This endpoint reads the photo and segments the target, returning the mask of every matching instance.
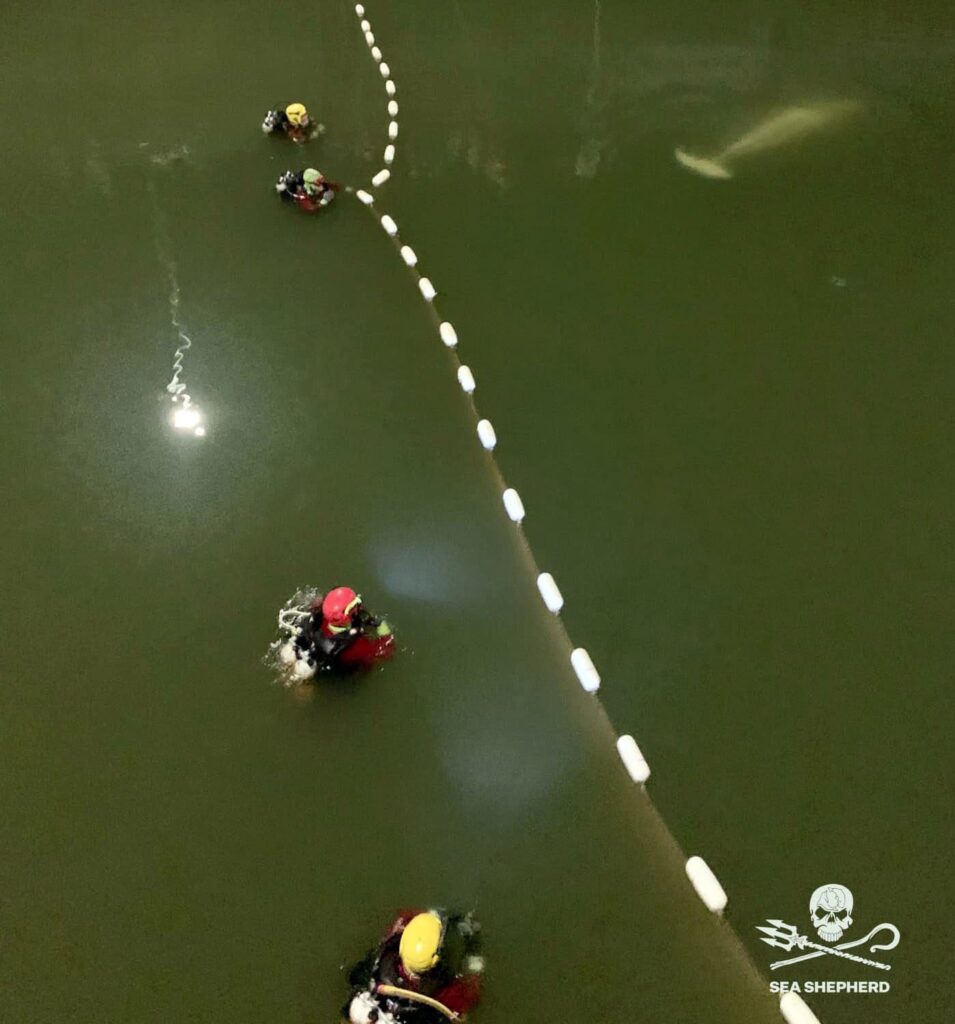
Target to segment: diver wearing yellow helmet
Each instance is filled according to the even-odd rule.
[[[305,142],[324,131],[324,127],[311,119],[304,104],[296,102],[268,111],[262,125],[262,131],[267,134],[283,134],[299,143]]]
[[[480,998],[483,978],[484,962],[480,952],[480,926],[471,914],[451,914],[439,909],[403,911],[395,920],[378,947],[350,971],[349,980],[353,988],[353,996],[345,1011],[346,1018],[354,1024],[364,1024],[371,1003],[401,1021],[412,1020],[417,1024],[439,1024],[448,1019],[461,1020]]]
[[[407,977],[416,977],[429,971],[438,963],[440,950],[444,939],[445,920],[435,910],[416,914],[401,931],[399,946],[399,956],[401,965]]]

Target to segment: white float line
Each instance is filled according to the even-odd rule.
[[[406,266],[414,272],[421,295],[432,307],[437,292],[429,277],[423,275],[417,270],[418,255],[410,245],[401,243],[397,224],[391,215],[374,212],[374,196],[363,190],[357,190],[356,197],[377,216],[380,225],[388,236],[394,240],[399,254]],[[583,648],[573,648],[570,661],[581,685],[588,693],[596,693],[600,686],[601,679],[589,653]],[[553,614],[559,614],[564,605],[564,599],[552,575],[542,572],[538,577],[538,588],[546,606]],[[512,487],[506,487],[502,493],[502,501],[508,517],[516,524],[521,525],[526,516],[526,510],[518,491]],[[490,420],[478,417],[477,430],[478,439],[486,451],[493,452],[497,445],[497,434]],[[446,348],[453,350],[459,345],[457,332],[452,322],[438,319],[438,334]],[[459,384],[466,395],[473,395],[476,385],[473,373],[469,367],[459,363],[457,374]],[[642,782],[649,776],[649,770],[632,737],[628,738],[644,767],[640,769],[634,761],[631,776]],[[625,749],[618,746],[622,757]],[[644,778],[637,778],[644,772]]]
[[[380,225],[393,240],[404,263],[416,276],[419,289],[438,321],[439,336],[449,350],[455,351],[459,340],[454,325],[438,317],[433,305],[437,292],[430,279],[417,271],[418,256],[412,246],[398,243],[398,226],[392,217],[384,213],[379,219]],[[728,903],[727,894],[713,872],[700,856],[688,858],[685,867],[687,876],[701,900],[711,912],[721,916]],[[618,754],[631,779],[642,787],[650,777],[650,767],[633,737],[626,733],[616,740]],[[572,648],[570,659],[571,665],[583,689],[589,693],[597,693],[601,684],[601,678],[588,651],[583,647]],[[788,1024],[819,1024],[818,1019],[797,993],[785,993],[780,1000],[780,1011]],[[558,616],[564,606],[563,597],[552,575],[540,572],[537,579],[538,588],[547,609]],[[511,521],[520,526],[527,514],[517,489],[507,486],[501,495],[505,510]],[[497,444],[497,433],[488,419],[478,418],[477,433],[481,444],[492,456]],[[476,389],[474,374],[468,366],[458,362],[457,379],[463,392],[471,397]],[[392,120],[389,124],[389,139],[394,140],[398,136],[397,103],[391,100],[387,107]],[[396,89],[387,64],[381,62],[379,66],[389,97],[394,97]],[[359,188],[355,196],[373,213],[374,196]],[[390,172],[384,168],[371,179],[374,186],[382,185],[390,176]],[[386,148],[384,158],[386,165],[393,162],[396,148],[390,143]],[[369,27],[366,31],[370,47],[375,43]],[[361,4],[354,9],[359,16],[365,15]]]
[[[355,196],[374,213],[384,231],[394,240],[398,252],[405,265],[414,272],[421,294],[429,303],[438,322],[438,335],[447,349],[456,351],[458,344],[458,334],[451,321],[441,320],[433,306],[436,291],[430,279],[417,271],[418,255],[410,245],[401,243],[397,224],[391,215],[374,212],[374,196],[360,189]],[[631,779],[643,786],[651,775],[649,766],[632,735],[623,735],[616,740],[618,753]],[[570,659],[571,665],[583,689],[589,693],[597,693],[601,684],[601,677],[589,653],[584,647],[572,648]],[[545,605],[553,614],[558,615],[564,607],[563,595],[551,573],[540,573],[537,578],[537,586]],[[502,501],[506,512],[511,521],[520,526],[526,516],[526,509],[516,488],[506,487],[502,493]],[[485,451],[493,454],[498,442],[497,433],[491,422],[477,414],[478,420],[476,429],[478,438]],[[476,385],[473,373],[467,365],[459,362],[457,372],[458,383],[466,395],[473,395]]]
[[[388,126],[389,143],[384,150],[383,159],[385,166],[373,175],[371,182],[372,187],[377,188],[386,183],[392,176],[388,168],[395,160],[395,149],[394,140],[398,137],[399,128],[397,120],[398,105],[394,98],[396,90],[389,65],[382,58],[382,51],[377,45],[370,21],[365,15],[365,7],[361,4],[356,4],[354,9],[366,43],[384,81],[385,90],[388,97],[387,109],[390,120]]]
[[[395,96],[396,90],[389,65],[383,61],[363,5],[359,4],[355,8],[356,13],[362,20],[360,25],[373,58],[377,62],[389,99],[387,110],[391,119],[388,126],[389,143],[384,150],[384,164],[391,165],[395,157],[394,141],[399,133],[399,125],[396,119],[399,109]],[[584,689],[592,693],[599,689],[600,677],[588,652],[582,648],[574,648],[571,655],[571,664]],[[414,271],[421,296],[432,306],[438,292],[429,277],[422,275],[417,271],[418,257],[414,249],[406,244],[399,244],[399,253],[406,266]],[[538,587],[545,604],[552,613],[558,614],[563,606],[563,597],[552,575],[542,572],[538,578]],[[524,504],[517,490],[507,486],[501,494],[506,513],[515,524],[520,525],[526,516]],[[497,445],[497,434],[489,420],[479,418],[477,426],[478,439],[486,451],[493,452]],[[473,373],[469,367],[459,363],[457,374],[459,384],[464,394],[473,395],[476,385]],[[448,349],[455,349],[458,343],[457,331],[449,321],[438,321],[440,339]],[[391,238],[397,240],[399,233],[397,224],[389,214],[383,214],[379,216],[379,224]],[[361,188],[354,194],[370,211],[374,204],[374,196]],[[387,166],[374,175],[371,186],[378,187],[391,177]]]
[[[458,343],[457,331],[452,323],[439,318],[433,306],[436,290],[429,278],[421,275],[417,269],[418,255],[412,247],[398,240],[398,226],[390,214],[376,215],[381,226],[395,242],[399,254],[406,266],[414,271],[421,294],[429,303],[438,321],[438,333],[444,345],[450,350],[456,350]],[[649,778],[651,769],[632,735],[625,735],[617,739],[617,752],[632,780],[643,786]],[[601,677],[586,648],[578,647],[571,650],[570,662],[582,688],[589,693],[595,693],[600,689]],[[538,589],[546,607],[557,616],[564,606],[563,596],[551,573],[540,573],[537,578]],[[507,486],[502,493],[502,501],[508,517],[517,525],[522,524],[526,516],[526,509],[517,490]],[[497,445],[497,433],[491,422],[478,414],[477,435],[485,451],[493,453]],[[476,385],[473,373],[468,366],[459,363],[457,371],[458,382],[464,394],[473,395]],[[360,189],[355,196],[370,209],[374,204],[374,197]]]
[[[398,242],[398,225],[388,214],[376,214],[383,229],[393,239],[404,264],[415,273],[420,291],[430,306],[438,324],[438,334],[445,346],[456,354],[458,335],[452,323],[440,319],[432,303],[437,293],[429,278],[417,272],[418,256],[411,246]],[[692,856],[686,861],[685,870],[688,878],[704,905],[714,914],[722,915],[728,903],[728,897],[720,882],[702,857]],[[643,787],[651,776],[651,768],[632,735],[626,734],[616,738],[616,748],[622,763],[633,782]],[[601,677],[588,651],[580,646],[571,650],[570,663],[583,689],[590,694],[598,693],[601,685]],[[537,586],[546,607],[555,615],[559,615],[564,605],[563,595],[551,573],[541,572],[537,578]],[[788,999],[784,996],[780,1003],[780,1009],[788,1024],[820,1024],[814,1014],[798,996]],[[502,501],[507,515],[516,525],[521,525],[526,517],[526,511],[518,490],[507,486],[502,493]],[[491,422],[484,418],[478,418],[477,434],[482,447],[492,455],[497,445],[497,434]],[[471,397],[476,387],[473,373],[467,365],[458,362],[457,379],[463,392]],[[374,213],[374,196],[360,190],[355,195]]]

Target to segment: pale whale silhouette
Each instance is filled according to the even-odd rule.
[[[792,143],[847,119],[861,111],[861,105],[852,99],[801,104],[791,106],[766,118],[716,155],[710,158],[693,156],[678,148],[673,153],[682,166],[709,178],[726,179],[733,177],[732,163],[739,159]]]

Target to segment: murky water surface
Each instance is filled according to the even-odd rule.
[[[486,924],[489,984],[481,1021],[777,1021],[756,923],[778,916],[808,928],[808,894],[830,880],[854,890],[859,930],[894,921],[902,931],[887,996],[807,998],[825,1022],[949,1021],[954,1004],[939,937],[950,922],[952,499],[953,21],[945,6],[804,13],[781,3],[651,9],[628,3],[422,3],[369,9],[402,103],[399,157],[383,198],[434,277],[500,437],[501,466],[527,502],[529,538],[566,593],[568,628],[595,655],[614,725],[637,736],[655,771],[650,791],[681,847],[707,856],[731,894],[729,919],[765,976],[755,975],[731,931],[698,904],[658,813],[623,777],[604,716],[570,674],[561,638],[541,603],[426,310],[386,240],[357,202],[343,200],[318,224],[278,205],[270,184],[298,156],[257,132],[267,106],[303,98],[329,127],[316,160],[331,177],[361,185],[380,165],[386,122],[381,84],[348,4],[147,3],[121,8],[56,0],[5,7],[0,44],[10,136],[3,174],[3,557],[0,839],[0,1016],[12,1022],[332,1020],[344,994],[341,965],[360,954],[397,906],[433,902],[475,907]],[[384,671],[297,702],[270,682],[260,663],[278,606],[300,585],[350,582],[398,625],[402,652]],[[709,159],[787,106],[835,100],[858,103],[858,114],[795,139],[769,131],[717,182],[676,165],[674,147]],[[175,433],[166,423],[177,333],[169,318],[171,280],[190,339],[180,376],[204,414],[205,438]],[[870,978],[865,969],[827,962],[804,977]]]

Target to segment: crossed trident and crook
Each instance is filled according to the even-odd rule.
[[[766,937],[761,937],[762,942],[789,951],[795,948],[804,949],[808,948],[815,951],[797,957],[772,963],[769,967],[773,970],[825,955],[832,955],[889,971],[892,965],[857,956],[843,951],[868,943],[874,935],[883,930],[888,930],[892,936],[890,941],[874,943],[870,948],[870,952],[893,949],[898,945],[900,938],[899,930],[893,924],[883,923],[878,925],[862,938],[831,947],[812,942],[804,935],[799,935],[796,927],[777,919],[767,919],[769,925],[774,927],[757,926],[757,930],[763,932]]]

